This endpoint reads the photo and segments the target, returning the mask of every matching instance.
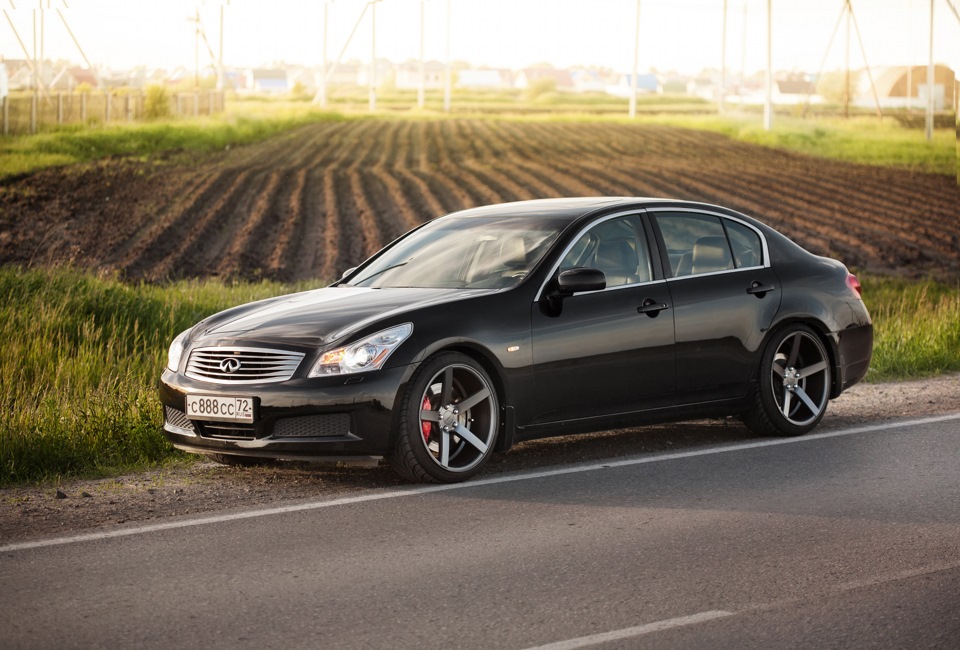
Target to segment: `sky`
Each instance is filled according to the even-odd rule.
[[[0,23],[0,54],[7,58],[25,58],[8,19],[12,22],[28,50],[32,52],[35,9],[43,5],[44,58],[83,61],[56,11],[61,11],[90,62],[120,70],[140,65],[169,69],[194,65],[194,24],[188,20],[198,12],[214,54],[220,48],[220,13],[224,15],[223,63],[232,67],[264,67],[276,62],[317,66],[323,59],[324,0],[0,0],[7,15]],[[637,0],[450,0],[450,58],[484,66],[518,69],[545,61],[557,67],[600,66],[627,73],[633,66]],[[721,64],[724,0],[640,0],[639,68],[692,74]],[[829,53],[829,39],[844,5],[843,0],[772,0],[773,65],[776,70],[816,72],[826,55],[826,71],[843,68],[845,31],[842,26]],[[927,64],[931,0],[853,0],[854,13],[870,66]],[[419,58],[421,3],[424,7],[425,57],[446,60],[448,0],[383,0],[376,5],[377,56],[397,62]],[[727,70],[750,74],[765,68],[767,0],[727,0]],[[960,63],[960,23],[943,0],[934,0],[934,58],[956,69]],[[331,62],[338,56],[366,4],[366,0],[334,0],[328,3],[327,53]],[[371,60],[372,11],[366,12],[342,60]],[[861,68],[864,59],[853,31],[850,65]],[[208,64],[211,58],[201,44],[200,65]]]

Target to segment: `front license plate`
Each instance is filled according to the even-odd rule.
[[[193,395],[186,395],[186,415],[188,419],[201,420],[250,423],[254,422],[254,401],[252,397]]]

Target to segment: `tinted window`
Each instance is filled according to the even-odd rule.
[[[592,227],[579,237],[562,261],[560,267],[561,271],[579,267],[588,268],[597,268],[605,273],[607,288],[650,281],[652,277],[650,257],[645,238],[641,233],[639,219],[635,216],[624,216],[604,221]]]
[[[407,235],[374,260],[347,279],[344,285],[380,288],[416,287],[425,288],[506,288],[517,284],[535,265],[552,244],[567,222],[563,220],[537,220],[530,218],[493,217],[489,218],[441,218]]]
[[[665,242],[673,274],[676,277],[727,270],[735,267],[728,242],[719,218],[705,215],[677,213],[669,214],[657,214],[655,218]]]
[[[735,263],[737,268],[762,266],[762,244],[759,235],[749,227],[731,220],[724,220],[728,236],[732,249]]]

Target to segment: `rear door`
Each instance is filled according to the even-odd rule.
[[[766,245],[761,233],[745,221],[704,211],[668,209],[652,209],[651,216],[669,264],[667,284],[673,305],[676,336],[676,374],[678,403],[694,403],[742,396],[753,378],[764,335],[773,321],[780,304],[781,290],[775,274],[769,265]]]

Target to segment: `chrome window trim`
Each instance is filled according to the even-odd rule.
[[[536,295],[533,302],[538,303],[541,299],[547,285],[554,276],[563,260],[584,233],[593,228],[612,219],[628,216],[640,216],[648,209],[644,208],[634,208],[605,216],[584,226],[572,239],[562,252],[548,274],[547,279],[543,282]],[[620,285],[596,291],[573,293],[570,297],[586,294],[595,294],[609,291],[666,282],[662,279],[644,282]],[[648,261],[651,266],[651,274],[653,263],[649,243],[647,242]],[[641,235],[646,239],[646,232],[641,229]]]
[[[761,242],[763,265],[736,268],[727,270],[677,276],[666,278],[666,282],[733,273],[767,268],[771,266],[768,246],[766,238],[758,228],[740,218],[701,208],[659,207],[651,207],[646,210],[651,213],[658,212],[668,213],[672,212],[695,213],[731,220],[748,228],[757,234]]]

